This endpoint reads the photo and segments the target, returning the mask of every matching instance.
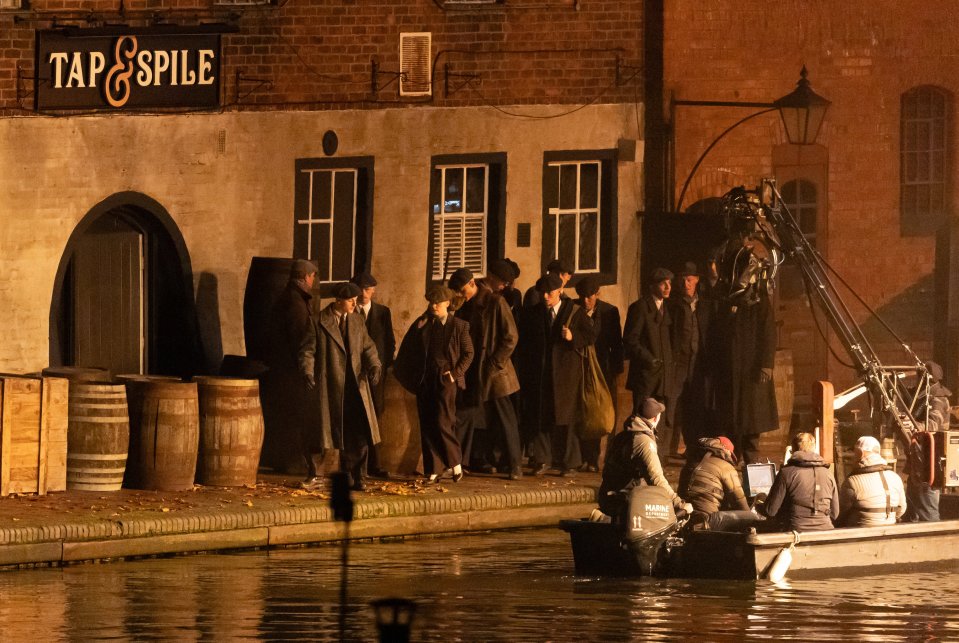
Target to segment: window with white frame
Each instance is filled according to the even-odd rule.
[[[605,150],[592,152],[547,153],[544,158],[543,198],[544,204],[543,239],[543,265],[552,259],[560,259],[572,267],[577,275],[599,274],[606,284],[615,280],[616,260],[614,209],[616,184],[614,151]]]
[[[444,281],[457,268],[466,267],[477,277],[485,276],[488,263],[493,254],[500,255],[503,246],[501,233],[505,187],[505,155],[498,154],[435,157],[432,164],[430,194],[430,233],[428,259],[428,279],[432,282]]]
[[[294,257],[314,260],[318,265],[318,277],[322,285],[346,281],[355,273],[369,267],[372,176],[372,163],[368,158],[358,159],[301,159],[296,162],[294,218]]]

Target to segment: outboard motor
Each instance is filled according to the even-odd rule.
[[[628,509],[624,542],[638,564],[643,575],[654,575],[667,561],[662,555],[667,540],[677,532],[680,526],[675,512],[670,494],[660,486],[640,485],[629,490]]]

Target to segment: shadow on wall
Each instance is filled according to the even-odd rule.
[[[201,272],[197,281],[196,294],[196,310],[199,336],[205,361],[205,373],[217,373],[223,358],[222,332],[220,322],[218,292],[218,281],[216,276],[208,272]]]
[[[934,275],[929,272],[876,310],[879,317],[908,345],[924,360],[932,359],[932,348],[935,320],[935,302]],[[870,316],[862,325],[865,335],[884,359],[891,359],[901,364],[904,356],[902,350],[896,350],[898,343],[874,316]],[[857,303],[852,302],[850,297],[847,302],[853,310],[861,310]]]

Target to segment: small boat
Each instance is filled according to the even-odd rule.
[[[754,580],[766,578],[779,553],[788,548],[792,557],[787,576],[796,579],[874,573],[913,571],[922,569],[951,570],[959,569],[959,519],[932,523],[904,523],[881,527],[841,529],[795,533],[750,533],[679,529],[660,543],[657,562],[650,566],[634,553],[635,548],[624,546],[621,529],[611,524],[578,520],[564,520],[559,526],[570,534],[576,573],[581,576],[633,576],[652,575],[670,577]]]

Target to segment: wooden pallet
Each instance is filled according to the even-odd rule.
[[[66,489],[66,466],[69,380],[52,377],[6,376],[0,377],[0,495],[36,493],[42,495],[49,491],[61,491]]]

